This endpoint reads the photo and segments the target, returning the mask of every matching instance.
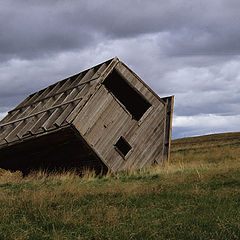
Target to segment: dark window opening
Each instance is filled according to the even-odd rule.
[[[151,104],[141,95],[125,80],[124,80],[116,70],[114,70],[104,81],[103,83],[108,90],[112,92],[117,99],[122,103],[131,114],[136,121],[140,120],[140,119],[147,110],[147,109],[151,107]]]
[[[128,155],[127,154],[131,149],[132,148],[126,140],[122,137],[120,137],[116,144],[115,145],[115,146],[120,153],[124,156]]]

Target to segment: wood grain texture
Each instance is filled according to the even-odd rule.
[[[43,132],[52,130],[58,127],[64,126],[67,124],[66,120],[70,114],[74,111],[76,107],[82,101],[78,100],[67,105],[61,106],[61,105],[69,102],[75,99],[80,99],[80,97],[86,97],[91,88],[95,84],[91,81],[95,81],[104,71],[110,63],[112,61],[109,61],[92,68],[49,86],[29,96],[15,108],[9,112],[7,116],[0,122],[0,146],[7,143],[20,141],[24,138],[33,135],[37,135],[43,133]],[[52,110],[52,108],[59,105],[58,108]],[[2,125],[4,124],[9,124],[6,126]]]
[[[40,161],[36,151],[44,147],[44,141],[57,145],[56,150],[47,146],[47,152],[38,154],[46,157],[49,152],[48,162],[54,155],[63,162],[64,160],[61,154],[68,157],[68,151],[72,151],[69,155],[73,162],[81,165],[103,167],[113,172],[130,168],[135,169],[154,164],[160,164],[165,158],[169,158],[173,107],[173,96],[162,99],[130,69],[116,58],[110,60],[47,87],[29,96],[6,116],[0,123],[0,159],[6,153],[13,158],[16,154],[10,155],[10,148],[33,157]],[[130,148],[123,154],[116,144],[122,136]],[[110,81],[125,81],[121,88],[113,87],[114,83]],[[89,150],[80,150],[78,158],[78,148],[81,149],[81,143]],[[27,161],[24,156],[19,156],[20,161]],[[21,150],[14,146],[21,143]],[[30,149],[31,141],[35,148]],[[69,130],[60,131],[68,128]],[[124,86],[127,91],[124,92]]]
[[[110,170],[114,172],[129,168],[139,168],[153,164],[154,160],[160,163],[163,159],[165,132],[166,106],[163,101],[160,101],[135,75],[121,64],[119,62],[116,67],[117,71],[129,81],[134,90],[146,98],[152,106],[148,111],[147,110],[139,121],[134,120],[132,116],[121,102],[103,85],[94,93],[80,112],[73,123],[80,133],[86,140],[91,147],[94,148],[105,164],[110,167]],[[125,138],[132,148],[130,152],[124,157],[116,151],[115,144],[122,135]]]

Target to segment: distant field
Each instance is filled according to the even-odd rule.
[[[207,135],[196,137],[192,137],[173,140],[171,146],[171,164],[182,163],[190,165],[196,164],[197,165],[205,164],[205,168],[209,164],[213,164],[219,165],[223,168],[225,163],[231,167],[236,163],[238,165],[240,158],[240,131],[235,133],[228,133]]]
[[[229,145],[233,144],[238,143],[240,144],[240,132],[230,132],[232,133],[228,133],[214,134],[201,136],[195,137],[190,137],[186,138],[176,139],[172,141],[172,149],[174,152],[178,149],[183,149],[188,148],[186,149],[195,148],[199,148],[209,146],[213,147],[216,146]]]
[[[20,173],[12,173],[2,170],[0,174],[0,239],[56,239],[189,239],[240,239],[240,133],[229,133],[173,140],[171,151],[171,162],[152,168],[148,168],[137,171],[128,171],[99,178],[88,172],[81,178],[74,174],[69,173],[58,175],[47,176],[41,172],[32,174],[23,180]]]

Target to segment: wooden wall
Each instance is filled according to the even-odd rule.
[[[141,93],[152,106],[148,109],[139,121],[134,120],[131,115],[124,106],[111,92],[107,90],[105,86],[101,84],[97,91],[95,93],[88,101],[74,121],[73,124],[88,143],[96,152],[106,165],[114,172],[120,170],[130,168],[140,168],[146,165],[152,164],[154,162],[159,163],[163,159],[163,155],[165,134],[165,123],[166,111],[164,102],[149,88],[129,69],[119,62],[115,69],[121,74],[121,76],[128,80],[131,85],[135,87],[138,92]],[[119,153],[114,146],[121,136],[123,136],[132,148],[125,157],[120,154]]]
[[[31,144],[41,149],[51,137],[52,132],[59,130],[56,140],[67,141],[69,145],[56,147],[55,142],[51,142],[54,148],[49,150],[46,144],[47,151],[42,150],[41,157],[36,157],[39,166],[43,156],[49,161],[53,158],[52,165],[57,164],[54,159],[61,158],[61,164],[64,165],[66,156],[74,153],[73,162],[81,161],[82,166],[87,164],[94,165],[100,169],[108,167],[113,172],[129,168],[138,168],[155,163],[160,163],[169,152],[169,145],[171,137],[171,124],[172,104],[173,98],[162,99],[131,70],[116,58],[115,58],[57,83],[31,95],[7,115],[0,124],[0,166],[6,162],[1,160],[4,156],[9,159],[11,154],[13,164],[9,167],[14,168],[17,163],[13,160],[16,156],[11,153],[15,144],[22,142],[17,148],[24,148],[17,153],[22,155],[23,168],[35,165],[27,162],[30,157],[25,157],[26,153],[35,154],[35,150],[31,148]],[[131,147],[130,151],[124,154],[115,146],[120,138],[127,142]],[[74,130],[74,137],[65,138],[61,129],[67,128]],[[79,150],[82,143],[89,147],[89,157]],[[121,85],[113,85],[124,79],[128,82]],[[31,138],[40,138],[35,144]],[[65,163],[70,166],[70,162]],[[121,99],[122,95],[126,98]],[[8,148],[1,151],[4,147]],[[9,148],[11,144],[13,148]]]

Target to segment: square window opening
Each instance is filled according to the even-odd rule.
[[[120,153],[121,154],[125,157],[127,154],[132,148],[128,142],[122,137],[121,136],[115,145],[116,148]]]
[[[104,81],[103,84],[125,107],[130,113],[134,119],[138,121],[151,106],[151,104],[138,92],[123,78],[120,75],[115,69]]]

